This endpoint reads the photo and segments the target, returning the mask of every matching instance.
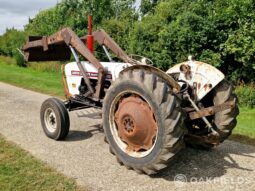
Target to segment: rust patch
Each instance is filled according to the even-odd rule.
[[[201,83],[198,83],[198,91],[201,87]]]
[[[209,85],[205,84],[204,87],[203,87],[205,91],[207,90],[208,86]]]
[[[205,84],[203,87],[206,92],[207,89],[211,89],[212,88],[212,84]]]
[[[64,65],[61,66],[62,75],[62,79],[64,90],[65,97],[68,98],[72,96],[69,91],[67,85],[65,73],[64,69]]]
[[[180,70],[183,74],[184,72],[185,77],[187,80],[191,80],[192,76],[191,74],[191,70],[190,66],[186,64],[182,64],[180,67]]]
[[[157,125],[152,111],[148,104],[139,97],[134,95],[127,98],[122,99],[119,104],[118,110],[115,114],[115,121],[118,127],[118,131],[119,135],[123,142],[125,142],[128,146],[126,151],[133,151],[137,152],[141,150],[149,150],[152,146],[154,142],[156,136],[157,130]]]

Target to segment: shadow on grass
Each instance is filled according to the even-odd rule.
[[[252,138],[248,136],[237,134],[232,134],[229,139],[235,141],[245,144],[251,145],[255,146],[255,138]]]

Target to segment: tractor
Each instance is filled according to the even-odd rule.
[[[165,168],[178,152],[186,146],[208,149],[215,147],[228,138],[237,122],[236,118],[239,113],[236,96],[232,84],[225,79],[224,74],[211,65],[197,61],[191,55],[186,62],[175,65],[165,72],[153,66],[152,61],[145,57],[130,55],[124,52],[116,42],[103,30],[92,31],[92,17],[88,16],[88,35],[79,38],[70,28],[64,28],[50,36],[31,36],[22,48],[22,52],[26,61],[67,61],[73,56],[74,62],[62,65],[62,79],[66,100],[62,101],[56,98],[49,98],[42,103],[40,114],[42,128],[48,137],[55,140],[62,140],[68,135],[70,123],[69,112],[89,108],[93,108],[101,114],[105,140],[109,144],[110,152],[115,155],[119,163],[139,173],[154,174]],[[94,55],[94,45],[95,41],[102,47],[109,62],[100,62]],[[112,60],[113,53],[121,62]]]

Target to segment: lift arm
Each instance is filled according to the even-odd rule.
[[[54,61],[69,60],[71,56],[71,50],[73,54],[74,53],[73,49],[80,54],[83,58],[87,60],[91,63],[97,68],[98,72],[98,79],[95,93],[92,87],[91,88],[90,82],[85,70],[80,61],[76,61],[80,71],[85,80],[85,82],[89,90],[90,94],[95,100],[99,100],[102,90],[103,90],[106,71],[99,61],[95,57],[93,53],[85,45],[87,41],[88,35],[80,38],[69,28],[65,28],[50,36],[38,37],[30,37],[27,43],[23,46],[22,50],[24,53],[26,61]],[[120,59],[127,63],[133,64],[133,65],[137,64],[134,60],[127,55],[120,47],[104,30],[100,29],[92,33],[93,34],[89,33],[98,44],[108,48]],[[92,31],[92,25],[88,28]],[[79,57],[73,55],[77,58]],[[70,51],[69,47],[71,47]],[[92,44],[93,47],[93,41]]]
[[[99,100],[100,96],[102,90],[104,85],[105,73],[104,67],[101,64],[90,51],[85,45],[79,37],[69,28],[64,28],[58,32],[48,37],[42,37],[41,39],[37,40],[30,41],[25,44],[22,49],[25,55],[25,59],[28,61],[33,61],[56,60],[60,60],[64,59],[69,55],[70,57],[70,50],[66,49],[66,47],[70,46],[74,48],[80,55],[86,59],[96,67],[98,71],[98,80],[95,92],[91,92],[94,98]],[[88,79],[86,72],[84,68],[80,62],[77,62],[78,66],[84,78]],[[57,52],[60,48],[67,51],[58,55]],[[40,57],[39,55],[40,53],[46,55]],[[36,59],[36,54],[38,54],[38,56]],[[64,44],[68,45],[63,47]],[[89,86],[91,84],[86,84]],[[48,54],[44,52],[48,52]],[[33,53],[34,50],[34,55]]]
[[[136,64],[136,62],[128,56],[112,38],[102,29],[96,30],[98,31],[93,32],[93,36],[94,40],[95,41],[100,45],[105,46],[111,50],[117,57],[127,63],[134,64]],[[87,36],[84,36],[80,39],[85,42],[86,42],[87,38]]]

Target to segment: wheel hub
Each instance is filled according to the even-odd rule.
[[[123,124],[126,132],[128,133],[132,133],[134,130],[134,121],[131,116],[126,116],[128,117],[124,117]]]
[[[115,114],[115,121],[118,128],[118,134],[122,141],[128,145],[127,150],[133,151],[148,150],[152,147],[156,136],[157,130],[157,125],[152,111],[149,105],[138,96],[131,96],[123,99],[119,103],[118,109]]]
[[[56,121],[56,116],[54,112],[51,108],[48,108],[45,112],[44,116],[44,120],[46,125],[46,127],[50,132],[54,132],[56,129],[56,124],[57,126]]]
[[[49,121],[52,126],[55,124],[55,118],[53,114],[51,114],[49,118],[51,120]]]

